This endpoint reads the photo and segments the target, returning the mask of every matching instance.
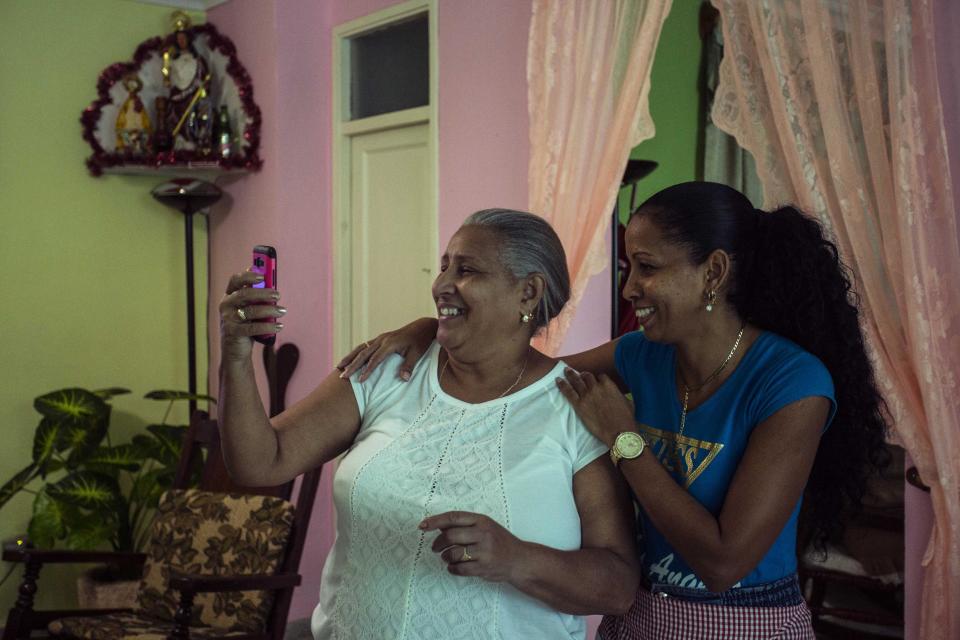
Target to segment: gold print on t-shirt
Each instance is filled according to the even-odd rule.
[[[722,443],[709,442],[685,436],[678,437],[676,433],[665,431],[646,425],[641,425],[641,429],[649,447],[666,469],[684,478],[684,488],[689,488],[692,484],[708,467],[724,447]]]

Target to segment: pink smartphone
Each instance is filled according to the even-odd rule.
[[[252,286],[255,288],[264,288],[277,289],[277,253],[274,247],[263,245],[257,245],[253,248],[252,271],[263,276],[265,280]],[[254,336],[255,340],[265,345],[270,345],[274,344],[276,337],[274,333]],[[276,322],[275,318],[266,321]]]

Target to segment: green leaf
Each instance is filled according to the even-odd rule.
[[[122,498],[114,505],[114,518],[117,524],[115,535],[112,536],[112,543],[115,549],[132,550],[134,542],[133,537],[131,517],[131,510],[128,502]]]
[[[109,427],[109,412],[93,420],[84,423],[74,422],[66,424],[62,432],[62,437],[67,447],[71,449],[79,456],[84,457],[93,451],[103,441]]]
[[[66,537],[66,528],[64,520],[65,514],[63,505],[49,496],[44,490],[36,495],[33,506],[33,514],[28,527],[28,532],[31,539],[38,548],[49,549],[54,547],[57,540]]]
[[[48,485],[46,490],[52,498],[73,505],[89,509],[102,511],[112,509],[122,498],[118,484],[115,479],[105,475],[89,471],[75,471],[58,482]]]
[[[67,468],[67,465],[59,460],[55,459],[50,459],[45,466],[45,470],[47,475],[61,470]]]
[[[0,508],[4,505],[17,493],[32,480],[38,475],[39,471],[35,464],[31,464],[14,475],[12,479],[0,487]]]
[[[155,390],[147,393],[144,397],[148,399],[172,401],[187,400],[205,400],[216,404],[216,399],[211,396],[203,394],[192,394],[186,391],[172,390]]]
[[[164,455],[164,451],[162,443],[155,438],[147,435],[139,434],[132,438],[131,444],[136,450],[139,457],[143,459],[147,459],[160,460]]]
[[[94,394],[83,389],[64,389],[37,398],[33,404],[44,417],[37,429],[34,442],[33,459],[45,477],[47,463],[55,452],[71,450],[70,466],[74,467],[103,440],[109,426],[110,406]]]
[[[141,465],[144,460],[135,446],[131,444],[124,444],[111,447],[99,447],[84,459],[84,466],[92,471],[103,472],[112,475],[121,470],[135,472],[139,470]]]
[[[36,429],[32,454],[34,463],[45,478],[46,472],[45,466],[54,454],[67,448],[63,434],[65,430],[64,423],[50,417],[44,417]]]
[[[130,393],[129,389],[118,387],[112,387],[103,389],[95,390],[92,392],[102,399],[107,400],[117,395],[121,395]]]
[[[130,498],[130,503],[148,509],[155,509],[158,505],[160,496],[172,485],[172,475],[164,468],[152,470],[140,476],[131,489]]]
[[[84,467],[88,458],[98,447],[102,443],[106,433],[109,418],[107,417],[99,424],[87,426],[90,428],[82,428],[78,426],[71,426],[63,431],[62,436],[70,447],[70,453],[67,459],[66,464],[69,469],[74,470]]]
[[[90,391],[79,388],[69,388],[56,391],[37,397],[34,401],[34,408],[43,415],[58,420],[71,420],[81,422],[87,421],[107,413],[109,405],[102,399]]]
[[[147,429],[156,439],[160,445],[159,456],[150,456],[163,464],[175,467],[178,462],[182,445],[182,439],[187,430],[186,426],[156,424],[147,426]]]
[[[94,550],[102,547],[105,542],[112,542],[116,537],[118,529],[118,524],[115,518],[104,518],[101,514],[95,513],[83,514],[71,523],[68,529],[66,540],[68,548],[76,550]]]

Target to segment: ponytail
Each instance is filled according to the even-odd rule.
[[[759,222],[753,269],[737,276],[737,289],[742,292],[737,311],[758,326],[790,339],[820,359],[830,372],[834,382],[837,410],[832,425],[823,435],[806,490],[805,521],[816,547],[823,550],[827,541],[838,537],[844,525],[837,516],[845,510],[857,510],[861,504],[869,476],[890,461],[884,442],[887,422],[885,405],[877,386],[860,324],[858,298],[853,290],[851,273],[840,259],[836,245],[827,238],[819,222],[789,205],[767,213],[756,213]]]
[[[885,404],[876,384],[860,324],[858,302],[848,268],[841,262],[837,246],[826,237],[820,222],[789,205],[767,212],[755,209],[744,195],[729,187],[714,183],[692,182],[674,186],[657,193],[638,208],[634,215],[650,215],[667,240],[686,247],[694,264],[701,264],[713,250],[722,249],[732,258],[732,281],[726,297],[740,317],[760,328],[789,339],[821,360],[832,376],[838,408],[830,427],[823,435],[806,489],[805,522],[815,544],[822,551],[827,541],[836,538],[845,526],[839,517],[844,510],[855,512],[861,505],[868,476],[887,464],[889,455],[885,447],[887,416]]]
[[[825,237],[819,223],[790,205],[768,212],[756,209],[750,214],[754,219],[749,250],[749,268],[735,269],[729,299],[740,316],[760,327],[790,339],[816,355],[821,340],[829,340],[829,336],[813,331],[827,315],[856,317],[858,312],[848,272],[840,260],[836,246]]]

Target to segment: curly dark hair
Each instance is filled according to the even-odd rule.
[[[668,240],[688,249],[693,264],[702,264],[714,249],[722,249],[732,258],[732,283],[725,295],[740,317],[758,327],[787,338],[821,360],[833,378],[837,410],[829,429],[823,435],[805,491],[803,525],[816,548],[822,551],[827,541],[839,539],[847,519],[861,508],[868,478],[888,464],[890,456],[885,444],[889,412],[876,384],[860,323],[858,297],[852,287],[851,271],[842,263],[837,247],[826,235],[821,223],[792,206],[783,206],[769,212],[755,209],[744,195],[729,186],[707,182],[687,182],[662,190],[641,204],[633,214],[649,216]]]

